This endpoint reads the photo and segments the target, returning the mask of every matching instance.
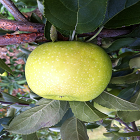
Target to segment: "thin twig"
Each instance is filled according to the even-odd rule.
[[[29,104],[21,103],[16,103],[3,101],[0,101],[0,104],[11,105],[16,104],[14,105],[18,105],[29,106]]]
[[[119,122],[124,125],[125,125],[125,127],[133,132],[134,132],[133,128],[129,127],[128,124],[127,124],[124,122],[119,118],[113,118],[109,117],[109,119],[118,121]]]
[[[26,22],[16,21],[4,19],[0,19],[0,28],[4,30],[16,31],[20,31],[33,32],[42,32],[43,34],[44,30],[45,25],[44,24],[36,23]]]
[[[130,123],[134,131],[139,131],[135,123],[135,121],[134,121]],[[140,136],[137,136],[137,140],[140,140]]]
[[[0,46],[12,45],[17,44],[29,43],[34,42],[37,40],[38,42],[38,38],[45,36],[44,35],[44,33],[24,33],[22,34],[8,35],[6,35],[0,36]]]
[[[88,40],[85,42],[90,42],[92,40],[97,37],[102,30],[104,26],[103,26],[101,27],[100,27],[97,33],[92,37]]]
[[[14,17],[17,21],[19,21],[28,22],[28,21],[25,16],[21,13],[15,5],[11,0],[0,0],[0,1],[4,6]]]

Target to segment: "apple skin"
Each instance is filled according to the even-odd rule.
[[[7,76],[8,75],[6,71],[4,73],[0,74],[0,76]]]
[[[107,86],[111,78],[112,72],[112,64],[110,59],[106,52],[100,47],[96,45],[91,43],[87,43],[76,41],[61,41],[57,42],[51,42],[43,44],[39,46],[34,50],[32,52],[29,56],[26,63],[25,72],[26,79],[28,84],[32,91],[40,96],[45,98],[58,100],[77,101],[88,101],[95,98],[102,93]]]

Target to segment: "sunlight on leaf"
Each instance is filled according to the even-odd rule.
[[[98,120],[102,120],[101,119],[106,117],[108,116],[104,114],[99,111],[90,104],[92,103],[86,102],[80,102],[76,101],[72,101],[68,103],[70,104],[70,106],[72,110],[72,111],[77,118],[83,121],[89,122],[93,122]]]

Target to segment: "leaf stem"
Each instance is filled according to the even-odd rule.
[[[92,37],[88,40],[85,42],[89,42],[98,36],[98,35],[102,30],[104,27],[103,25],[102,27],[100,27],[97,33]]]
[[[28,22],[28,21],[25,16],[21,13],[15,5],[11,0],[0,0],[0,1],[7,10],[13,15],[16,20],[24,22]]]

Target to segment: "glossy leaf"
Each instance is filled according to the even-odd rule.
[[[0,57],[0,67],[13,75],[14,75],[11,69],[9,68],[7,64],[5,64],[5,63]]]
[[[89,140],[87,133],[86,127],[85,127],[84,123],[75,117],[72,117],[70,118],[64,122],[64,123],[61,127],[61,131],[60,129],[62,139],[65,140]]]
[[[110,83],[115,84],[129,84],[134,83],[140,81],[140,73],[133,73],[123,76],[117,77],[113,77],[110,82]]]
[[[125,9],[137,3],[138,2],[140,1],[138,0],[108,0],[107,12],[106,13],[104,23],[106,23],[108,21],[120,12]]]
[[[118,97],[108,93],[109,92],[104,92],[96,98],[94,100],[95,102],[103,106],[108,108],[117,110],[118,111],[136,111],[140,110],[140,105],[138,105],[134,103],[129,102]]]
[[[44,127],[50,127],[58,123],[62,118],[66,112],[69,107],[69,106],[68,102],[64,101],[52,100],[44,99],[44,98],[37,102],[36,106],[32,108],[25,111],[19,115],[15,117],[9,125],[10,126],[5,126],[6,130],[13,133],[26,135],[27,134],[33,133],[38,130]]]
[[[72,102],[68,102],[70,103],[70,108],[71,106],[72,111],[74,114],[74,116],[83,121],[90,122],[92,122],[103,119],[104,118],[108,116],[102,113],[92,106],[89,102],[85,102],[71,101]]]
[[[39,140],[36,133],[31,133],[33,134],[26,135],[22,135],[22,139],[25,140]]]
[[[137,39],[133,38],[120,38],[122,39],[118,39],[111,44],[106,50],[107,53],[109,53],[113,51],[119,50],[119,49],[127,46],[132,43]]]
[[[72,1],[64,0],[46,0],[48,1],[44,1],[44,8],[45,6],[44,12],[45,16],[54,26],[63,30],[67,30],[71,31],[75,30],[79,33],[88,32],[94,31],[96,28],[100,26],[104,19],[105,13],[106,12],[107,0],[89,0],[87,1],[83,0],[77,1],[79,0],[70,0]]]
[[[140,23],[140,7],[139,9],[140,5],[140,2],[138,2],[132,6],[129,7],[122,11],[114,17],[106,24],[105,25],[106,28],[119,28],[123,26],[127,26],[136,24]]]

